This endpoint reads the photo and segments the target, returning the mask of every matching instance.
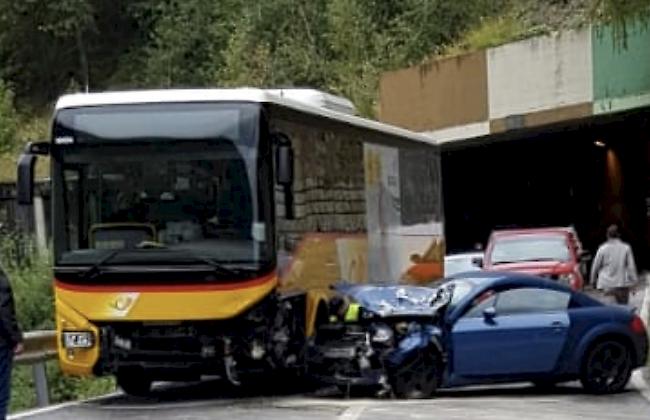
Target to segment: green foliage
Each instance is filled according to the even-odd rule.
[[[50,263],[48,258],[39,256],[25,249],[27,241],[23,238],[17,238],[13,240],[4,240],[4,261],[10,261],[3,264],[10,277],[15,298],[18,320],[23,330],[54,329],[53,311],[53,300],[51,280],[52,276]]]
[[[5,153],[12,150],[15,145],[17,128],[17,119],[13,103],[13,93],[5,83],[0,78],[0,154]]]
[[[202,86],[209,83],[215,68],[219,67],[222,62],[221,51],[227,43],[230,34],[235,28],[232,18],[235,10],[240,6],[240,0],[224,0],[217,2],[209,0],[178,1],[152,3],[146,14],[140,14],[140,19],[144,15],[149,22],[155,22],[151,30],[148,43],[144,49],[145,60],[136,77],[144,85],[160,87],[179,86]]]
[[[46,367],[51,403],[58,403],[73,400],[89,398],[106,394],[115,391],[116,387],[114,379],[110,377],[102,378],[79,378],[66,376],[62,374],[56,361],[52,361],[47,363]],[[31,366],[18,365],[14,367],[12,374],[12,385],[10,405],[10,412],[14,412],[34,408],[36,404],[35,391],[32,376],[32,370]]]
[[[462,37],[460,41],[452,45],[445,51],[444,55],[456,55],[470,51],[475,51],[495,47],[518,39],[522,37],[524,33],[524,29],[518,20],[513,17],[510,13],[509,15],[498,16],[485,20],[478,26],[470,30]]]
[[[148,31],[134,16],[134,8],[143,2],[136,0],[129,2],[106,0],[28,0],[22,1],[0,0],[0,63],[0,77],[11,81],[15,86],[18,97],[24,105],[41,106],[48,103],[64,91],[73,81],[80,86],[100,89],[108,87],[107,82],[115,71],[121,57],[131,49],[139,47],[144,40],[141,30]],[[148,4],[156,3],[148,0]]]
[[[0,262],[10,278],[14,295],[18,319],[23,330],[50,329],[54,328],[53,298],[51,280],[52,276],[49,257],[36,254],[29,238],[21,237],[3,230],[0,234]],[[51,400],[54,403],[102,395],[115,390],[115,381],[111,378],[79,378],[64,376],[55,360],[47,363],[47,374]],[[14,368],[12,376],[12,395],[10,405],[10,411],[17,411],[35,407],[35,392],[32,379],[31,366],[18,366]]]
[[[382,71],[416,63],[440,51],[483,17],[495,15],[506,0],[360,0],[272,0],[263,2],[248,0],[134,0],[126,3],[109,0],[29,0],[22,2],[0,0],[0,75],[13,82],[21,105],[44,105],[63,92],[88,88],[93,90],[120,87],[253,86],[312,86],[351,96],[365,115],[373,115],[379,75]]]

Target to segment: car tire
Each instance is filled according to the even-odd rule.
[[[416,352],[405,360],[401,365],[395,368],[390,380],[393,392],[396,397],[406,399],[421,399],[430,398],[437,390],[439,379],[439,371],[440,359],[438,353],[430,348],[426,348]]]
[[[117,384],[123,391],[125,393],[131,396],[143,397],[151,394],[152,386],[152,380],[143,372],[138,373],[132,372],[121,372],[117,374]]]
[[[580,379],[583,386],[586,391],[594,394],[608,394],[620,392],[625,388],[630,378],[632,370],[632,363],[630,351],[624,343],[616,340],[604,340],[596,343],[586,352],[582,368]]]

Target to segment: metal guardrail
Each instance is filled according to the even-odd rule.
[[[28,365],[32,365],[32,372],[36,393],[36,399],[38,407],[43,407],[49,405],[49,394],[45,364],[46,361],[56,358],[57,352],[56,331],[47,330],[41,331],[32,331],[24,333],[24,352],[14,358],[14,362],[18,364]]]

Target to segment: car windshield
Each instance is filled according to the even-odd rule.
[[[455,306],[459,302],[473,290],[480,282],[486,279],[474,278],[458,278],[456,279],[452,279],[443,283],[432,284],[429,286],[436,289],[440,288],[451,289],[452,293],[451,299],[448,306]]]
[[[506,238],[499,238],[495,243],[490,256],[489,260],[491,264],[499,264],[534,261],[567,261],[571,258],[567,242],[565,237],[561,235],[521,235],[516,237]]]

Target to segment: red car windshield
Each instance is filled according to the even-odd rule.
[[[570,260],[570,253],[566,238],[560,235],[521,235],[505,238],[498,238],[495,242],[489,258],[489,264],[499,264],[538,261],[558,261],[565,262]]]

